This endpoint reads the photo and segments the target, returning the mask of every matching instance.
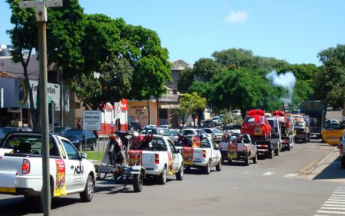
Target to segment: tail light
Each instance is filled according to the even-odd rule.
[[[159,154],[155,154],[155,164],[159,164]]]
[[[247,151],[247,146],[243,146],[243,150],[245,154]]]
[[[30,161],[27,159],[23,159],[22,168],[22,174],[29,174],[30,172]]]
[[[203,158],[206,158],[206,150],[203,150]]]

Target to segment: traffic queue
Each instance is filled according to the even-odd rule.
[[[308,142],[308,118],[304,115],[287,114],[282,111],[274,111],[271,115],[262,110],[250,110],[244,119],[240,129],[235,128],[221,132],[214,127],[206,131],[200,128],[184,128],[177,134],[177,139],[165,128],[150,126],[139,132],[123,132],[119,131],[109,136],[109,141],[105,150],[101,164],[92,165],[86,158],[86,154],[78,152],[78,148],[73,141],[61,136],[50,134],[50,141],[49,158],[52,170],[56,170],[51,174],[50,187],[52,198],[79,192],[82,201],[88,202],[92,201],[96,180],[109,180],[109,175],[114,184],[133,185],[134,192],[141,192],[145,179],[155,179],[160,184],[166,184],[168,176],[175,176],[177,181],[182,181],[185,172],[195,168],[208,175],[214,167],[219,173],[226,162],[230,165],[237,161],[241,161],[246,166],[258,163],[258,157],[271,158],[278,155],[283,148],[290,151],[297,139]],[[41,195],[42,179],[32,180],[31,175],[41,176],[41,169],[33,169],[41,166],[42,151],[42,144],[41,135],[28,132],[10,132],[4,139],[0,148],[0,160],[1,176],[0,193],[16,195],[24,195],[27,201],[34,200],[38,209],[42,210]],[[66,169],[73,166],[73,170]],[[295,134],[302,134],[300,137]],[[17,163],[12,163],[15,159]],[[74,186],[78,183],[78,187]]]

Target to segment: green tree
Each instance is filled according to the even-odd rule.
[[[78,23],[79,18],[82,17],[82,10],[77,0],[64,0],[64,6],[58,9],[56,8],[48,8],[47,39],[47,46],[48,62],[52,62],[53,59],[58,65],[66,67],[66,73],[68,73],[71,65],[78,65],[81,61],[78,47],[80,40],[80,26]],[[11,38],[13,51],[11,53],[13,61],[22,65],[27,89],[28,90],[30,109],[32,119],[33,131],[40,131],[39,120],[39,110],[34,108],[35,106],[32,89],[29,83],[29,77],[27,68],[34,50],[38,50],[38,27],[36,19],[36,13],[34,8],[19,8],[19,0],[6,0],[12,10],[11,23],[14,24],[14,28],[7,31]],[[27,51],[28,56],[23,55],[23,51]],[[39,90],[37,94],[39,97]]]
[[[195,62],[195,63],[193,66],[193,72],[194,76],[198,77],[198,79],[205,81],[207,81],[211,79],[214,75],[220,73],[223,69],[222,65],[212,59],[208,58],[202,58]]]
[[[181,71],[179,76],[178,83],[177,87],[180,92],[183,93],[187,92],[189,88],[192,84],[194,81],[194,74],[192,69],[190,68],[188,68],[182,71]]]
[[[193,115],[194,114],[200,109],[205,109],[206,105],[206,99],[201,97],[195,92],[194,92],[190,94],[188,93],[184,94],[180,102],[179,114],[183,125],[184,126],[189,116]]]
[[[76,93],[77,97],[84,102],[86,108],[94,110],[102,109],[101,105],[109,102],[113,103],[127,97],[131,89],[131,85],[133,69],[129,63],[124,59],[120,59],[114,55],[109,61],[101,65],[99,72],[99,77],[95,79],[95,75],[93,73],[89,74],[82,74],[77,81],[72,82],[72,88]]]
[[[327,104],[336,108],[342,107],[344,99],[345,73],[345,45],[338,44],[336,48],[332,47],[322,51],[318,55],[322,65],[315,75],[314,79],[315,90],[319,94],[315,94],[316,97]]]

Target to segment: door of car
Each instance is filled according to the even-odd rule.
[[[213,165],[217,165],[220,159],[220,155],[221,157],[219,149],[216,144],[214,140],[212,139],[211,138],[211,143],[212,147],[211,150],[211,154]]]
[[[71,143],[66,140],[62,140],[64,146],[66,150],[67,158],[69,158],[65,160],[66,183],[66,189],[71,190],[79,189],[84,187],[84,180],[83,182],[84,176],[84,166],[81,159],[79,154],[75,147],[74,147],[72,143]]]
[[[176,172],[180,169],[179,168],[181,161],[179,161],[178,153],[174,145],[170,139],[167,139],[169,147],[169,150],[171,154],[173,163],[173,168],[174,172]]]

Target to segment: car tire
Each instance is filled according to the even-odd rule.
[[[91,144],[91,149],[93,152],[96,148],[96,144],[97,143],[93,142]]]
[[[244,160],[244,164],[245,166],[249,166],[249,154]]]
[[[288,151],[290,151],[292,147],[292,143],[288,143],[287,148]]]
[[[209,161],[204,169],[205,174],[209,175],[211,171],[211,162]]]
[[[133,179],[133,187],[135,192],[141,192],[143,186],[144,178],[143,174],[141,173],[139,174],[134,174]]]
[[[178,172],[176,174],[176,179],[180,181],[183,180],[184,168],[184,167],[183,163],[182,163],[180,168]]]
[[[222,157],[221,159],[217,165],[216,168],[217,171],[221,171],[222,167],[222,160],[223,162]]]
[[[258,159],[257,152],[253,158],[253,163],[256,164],[257,162],[257,157]]]
[[[269,149],[270,150],[268,154],[267,158],[272,159],[273,157],[273,151]]]
[[[341,159],[341,168],[344,169],[345,169],[345,159],[344,155]]]
[[[41,193],[39,196],[33,196],[31,199],[30,196],[27,196],[25,199],[29,201],[30,199],[33,203],[33,206],[35,210],[36,213],[43,213],[43,198]],[[50,182],[50,204],[52,204],[52,200],[54,191],[54,188],[52,180]],[[43,187],[41,191],[42,193],[43,191]]]
[[[274,151],[274,155],[277,156],[279,156],[279,148],[276,148]]]
[[[94,182],[95,184],[93,177],[90,175],[89,175],[86,182],[85,186],[84,191],[80,193],[80,198],[82,202],[91,202],[92,198],[93,198],[95,185]]]
[[[159,184],[164,185],[166,183],[167,177],[167,169],[165,166],[161,173],[158,177]]]
[[[185,166],[185,170],[188,171],[190,171],[191,167],[189,166]]]
[[[232,159],[228,159],[228,165],[232,165]]]

